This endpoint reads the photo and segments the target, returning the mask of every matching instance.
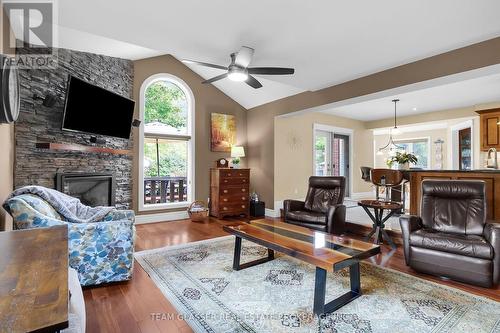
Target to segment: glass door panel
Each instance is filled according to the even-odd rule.
[[[349,145],[349,135],[337,134],[333,132],[320,130],[316,130],[314,136],[314,174],[317,176],[342,176],[346,177],[346,196],[350,195],[349,190]]]
[[[315,157],[315,176],[326,176],[330,175],[330,134],[329,132],[317,130],[315,133],[315,143],[314,147]]]
[[[335,134],[333,135],[332,150],[332,176],[344,176],[346,179],[346,196],[350,196],[349,189],[349,166],[349,135]]]

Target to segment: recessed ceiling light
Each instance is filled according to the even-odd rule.
[[[417,111],[417,107],[413,107],[413,111]]]

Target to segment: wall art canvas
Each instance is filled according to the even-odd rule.
[[[218,152],[230,152],[231,146],[236,143],[236,119],[234,115],[223,114],[215,113],[211,113],[211,151]]]

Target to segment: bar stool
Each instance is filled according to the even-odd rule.
[[[400,170],[384,169],[372,169],[370,173],[371,182],[376,186],[376,200],[359,200],[358,205],[362,207],[373,222],[372,230],[365,239],[367,242],[375,233],[375,243],[380,244],[385,240],[392,248],[396,248],[396,246],[385,230],[385,222],[396,213],[401,211],[404,206],[404,194],[403,197],[403,203],[390,200],[393,188],[405,185],[403,174]],[[385,200],[380,200],[379,187],[385,187]],[[390,211],[384,218],[384,210]],[[374,214],[369,210],[373,208]],[[403,195],[404,193],[404,189],[402,189]]]
[[[360,168],[361,174],[361,178],[366,182],[370,182],[371,184],[371,172],[372,168],[370,167],[365,166],[361,166]]]

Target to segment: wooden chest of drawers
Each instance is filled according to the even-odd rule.
[[[249,216],[249,195],[250,169],[211,168],[210,173],[210,182],[211,186],[210,191],[210,215],[219,218],[223,218],[226,216],[235,216],[244,215]]]

